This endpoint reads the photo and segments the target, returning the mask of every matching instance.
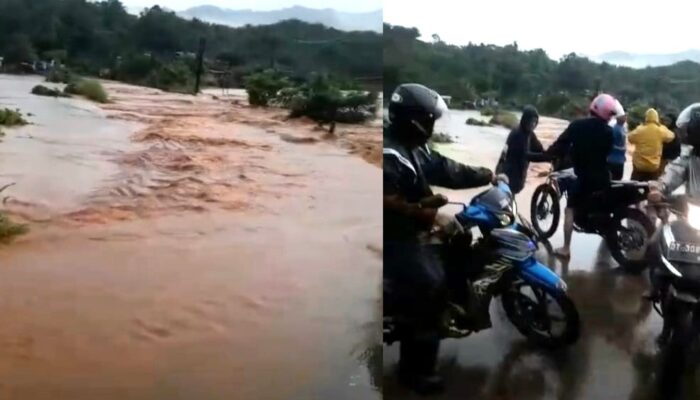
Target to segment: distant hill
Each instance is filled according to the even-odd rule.
[[[592,60],[600,62],[606,62],[611,64],[636,68],[640,68],[670,65],[682,61],[694,61],[700,63],[700,50],[689,50],[681,52],[668,54],[638,54],[619,51],[605,53],[598,56],[591,57]]]
[[[188,19],[197,18],[203,21],[237,27],[247,25],[267,25],[276,23],[284,20],[295,19],[310,23],[319,23],[326,26],[346,31],[367,31],[382,32],[383,14],[381,10],[362,13],[355,13],[343,12],[332,9],[315,9],[298,6],[272,11],[238,10],[224,9],[209,5],[195,7],[179,12],[178,15]]]

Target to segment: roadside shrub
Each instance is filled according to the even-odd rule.
[[[499,125],[505,127],[509,129],[514,129],[519,125],[519,121],[518,117],[514,114],[510,112],[500,111],[494,115],[491,119],[489,123],[493,125]]]
[[[19,110],[11,110],[7,108],[3,108],[5,109],[0,109],[0,125],[9,127],[16,126],[20,126],[28,124],[28,123],[24,118]]]
[[[377,93],[366,93],[357,91],[343,92],[338,85],[326,76],[317,75],[307,84],[302,86],[296,96],[292,99],[290,117],[298,117],[305,116],[321,123],[331,123],[335,122],[350,123],[361,123],[373,118],[376,112]]]
[[[72,72],[65,68],[59,68],[55,68],[50,71],[47,75],[45,81],[53,83],[62,83],[67,84],[72,82],[78,78],[72,73]]]
[[[54,89],[41,85],[37,85],[32,89],[31,93],[35,95],[51,97],[70,97],[70,94],[65,93],[58,89]]]
[[[439,132],[435,132],[431,137],[430,142],[435,143],[446,144],[453,143],[454,141],[450,135],[445,133]]]
[[[483,116],[493,116],[497,114],[497,110],[495,108],[489,107],[485,107],[480,110],[480,114]]]
[[[649,106],[640,104],[635,104],[626,110],[627,115],[627,119],[628,129],[631,131],[644,122],[646,110],[648,110]]]
[[[27,225],[15,223],[4,213],[0,212],[0,242],[7,243],[11,241],[18,236],[25,234],[29,231]]]
[[[191,85],[192,79],[194,76],[189,67],[184,62],[177,62],[163,65],[150,72],[146,81],[146,85],[163,90],[174,91],[186,91]]]
[[[480,126],[490,126],[490,123],[474,118],[468,118],[466,122],[467,125]]]
[[[97,80],[86,79],[68,84],[64,90],[65,93],[70,94],[81,95],[95,102],[104,103],[108,102],[108,96],[102,85]]]
[[[286,87],[290,86],[289,80],[278,71],[272,69],[247,75],[244,80],[249,102],[252,106],[268,106],[271,101],[275,99],[279,91]]]

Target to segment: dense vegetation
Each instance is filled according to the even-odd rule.
[[[278,70],[267,70],[249,75],[246,79],[246,88],[250,104],[256,106],[264,106],[273,105],[289,109],[291,118],[308,117],[320,123],[329,123],[331,133],[334,129],[335,122],[360,123],[374,117],[376,110],[377,92],[365,92],[356,90],[342,91],[342,84],[324,74],[315,74],[305,83],[295,83]]]
[[[140,16],[129,15],[119,0],[92,2],[84,0],[0,0],[0,56],[7,68],[39,60],[56,60],[64,63],[79,74],[98,75],[164,88],[187,86],[191,83],[194,59],[201,38],[206,39],[206,63],[212,69],[229,71],[231,84],[241,84],[243,75],[273,66],[298,79],[306,78],[313,71],[333,74],[346,79],[381,76],[381,35],[370,32],[343,32],[320,25],[291,20],[268,26],[250,26],[234,28],[210,24],[197,20],[186,20],[156,6],[143,11]]]
[[[595,63],[586,58],[570,54],[557,61],[550,59],[542,49],[524,51],[519,49],[516,43],[504,47],[480,44],[470,44],[466,46],[455,46],[444,43],[436,36],[431,44],[418,40],[420,34],[417,29],[384,24],[384,98],[388,99],[391,92],[401,82],[419,82],[434,88],[443,94],[453,96],[453,106],[480,99],[496,99],[508,108],[518,108],[525,104],[535,104],[545,114],[572,117],[585,112],[589,98],[600,90],[609,92],[619,97],[627,109],[643,109],[648,106],[655,106],[663,113],[676,111],[700,98],[700,63],[682,62],[670,66],[638,69]]]

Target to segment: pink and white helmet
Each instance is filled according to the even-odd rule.
[[[618,103],[614,97],[608,94],[602,93],[595,97],[591,103],[589,108],[590,112],[607,122],[613,117],[617,115],[618,111]]]

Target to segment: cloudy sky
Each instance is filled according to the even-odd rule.
[[[470,41],[502,45],[517,41],[521,48],[543,48],[553,58],[572,52],[594,56],[605,52],[618,50],[637,53],[672,53],[700,47],[700,36],[697,29],[700,12],[700,3],[686,0],[643,1],[627,0],[592,0],[582,1],[542,0],[491,0],[469,1],[432,0],[425,2],[398,0],[384,0],[384,20],[388,23],[418,28],[426,39],[437,33],[443,41],[454,44],[466,44]]]
[[[373,11],[382,8],[383,0],[333,0],[329,1],[317,0],[159,0],[121,0],[129,8],[140,8],[149,7],[156,4],[166,8],[179,11],[192,7],[200,5],[213,5],[224,8],[239,9],[271,10],[289,7],[296,5],[304,6],[312,8],[333,8],[338,10],[354,12]]]

